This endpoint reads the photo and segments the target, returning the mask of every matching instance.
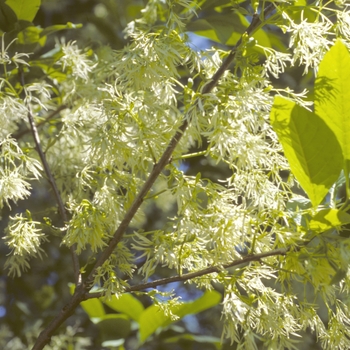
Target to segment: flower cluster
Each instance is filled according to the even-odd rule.
[[[299,24],[291,21],[288,31],[291,32],[290,47],[293,47],[293,53],[292,64],[298,63],[305,65],[304,74],[308,71],[309,67],[316,69],[321,60],[332,44],[333,41],[328,38],[333,34],[331,30],[333,24],[326,20],[312,23],[306,20],[302,20]]]
[[[81,51],[76,44],[76,42],[68,42],[67,44],[63,43],[61,44],[61,48],[63,55],[57,63],[61,65],[63,70],[70,69],[73,77],[80,78],[86,82],[89,78],[89,74],[92,70],[94,68],[94,64],[88,58],[86,54],[81,52]]]
[[[27,180],[36,179],[42,176],[40,172],[42,169],[41,164],[36,160],[24,154],[22,150],[14,139],[8,136],[0,142],[0,208],[2,208],[5,202],[9,207],[10,205],[9,201],[15,202],[20,199],[23,199],[30,195],[31,184]]]
[[[37,226],[41,224],[18,214],[14,217],[11,216],[9,225],[8,225],[4,239],[7,245],[11,250],[10,255],[7,260],[5,266],[9,271],[9,275],[14,275],[21,276],[22,272],[29,268],[28,260],[33,257],[41,257],[43,250],[40,246],[43,241],[47,241],[46,237]]]

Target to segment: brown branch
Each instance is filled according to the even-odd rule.
[[[168,163],[174,150],[188,126],[188,121],[186,118],[172,139],[159,161],[153,168],[148,178],[141,189],[119,226],[115,232],[107,247],[100,256],[85,282],[87,285],[91,283],[97,270],[109,257],[123,236],[132,219],[141,205],[145,196],[151,188],[155,181]],[[217,84],[222,76],[234,59],[238,48],[242,42],[243,34],[221,66],[211,79],[209,83],[205,85],[202,91],[202,94],[208,94]],[[244,35],[250,36],[254,31],[258,29],[261,24],[260,17],[255,15],[250,25],[247,29]],[[274,10],[274,4],[269,4],[264,11],[265,16]]]
[[[64,307],[62,309],[58,315],[51,321],[45,329],[39,336],[37,340],[32,349],[33,350],[40,350],[44,348],[46,344],[50,341],[51,336],[63,323],[67,319],[72,316],[75,310],[78,306],[83,300],[81,293],[75,293],[72,297],[68,304]]]
[[[235,57],[237,50],[242,43],[244,37],[249,37],[257,30],[258,30],[262,22],[259,15],[255,14],[253,18],[251,23],[245,32],[239,39],[228,55],[223,63],[216,72],[211,79],[209,83],[204,86],[202,93],[205,94],[210,92],[218,83],[220,79],[224,73],[229,67]],[[271,4],[267,5],[262,16],[264,18],[268,17],[275,8],[275,6],[272,2]]]
[[[54,178],[51,171],[44,152],[43,152],[39,135],[29,103],[26,103],[28,114],[28,119],[33,137],[36,147],[38,153],[44,168],[45,172],[55,196],[57,204],[59,209],[60,215],[64,223],[68,223],[68,217],[61,197]],[[75,248],[71,246],[71,253],[73,264],[75,283],[79,286],[81,283],[81,277],[79,263],[78,258],[75,252]],[[26,93],[24,88],[25,84],[23,70],[20,70],[20,82],[23,88],[23,98],[25,102],[25,95]]]
[[[41,350],[50,341],[51,337],[57,329],[74,311],[81,301],[83,301],[91,287],[96,272],[110,256],[115,248],[122,238],[131,221],[141,205],[145,197],[158,177],[170,160],[173,152],[188,126],[188,121],[186,118],[169,143],[159,161],[153,168],[142,188],[135,198],[131,206],[124,217],[105,250],[101,254],[85,282],[76,288],[75,292],[70,302],[49,324],[40,334],[32,350]],[[246,31],[238,41],[224,61],[222,65],[207,84],[203,87],[202,94],[206,94],[212,91],[235,58],[237,50],[242,43],[243,37],[249,36],[259,29],[262,22],[259,16],[254,16],[252,21]],[[197,277],[198,272],[193,273],[181,276],[174,276],[172,282],[185,280],[183,276],[191,276],[187,278],[192,278]],[[265,9],[262,18],[266,18],[275,8],[273,4],[269,4]],[[155,281],[148,284],[139,285],[140,289],[149,288],[156,285]],[[207,273],[217,272],[218,267],[211,267],[203,271]],[[254,261],[253,257],[246,257],[247,261]],[[244,261],[236,261],[232,264],[240,264]],[[136,287],[130,287],[130,292],[138,289],[131,289]],[[274,255],[283,254],[280,252]]]
[[[165,278],[142,284],[129,287],[125,289],[125,292],[140,291],[149,288],[154,288],[160,285],[181,281],[185,281],[213,273],[218,273],[225,269],[243,264],[254,261],[258,261],[264,258],[274,256],[281,255],[285,255],[289,251],[288,247],[283,249],[279,249],[272,251],[253,255],[249,255],[244,258],[235,260],[230,263],[219,266],[214,266],[201,270],[181,275]]]
[[[213,266],[197,271],[180,275],[160,279],[153,281],[129,287],[125,289],[126,294],[128,292],[139,291],[150,288],[154,288],[158,286],[167,284],[175,282],[182,282],[213,273],[218,273],[225,269],[243,264],[254,261],[259,261],[264,258],[273,256],[284,255],[291,249],[289,248],[285,248],[281,249],[277,249],[269,252],[249,255],[241,259],[234,260],[230,263],[224,264],[220,266]],[[103,297],[105,293],[102,292],[98,293],[86,293],[84,299],[84,300]]]

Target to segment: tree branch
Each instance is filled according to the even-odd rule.
[[[175,282],[182,282],[213,273],[218,273],[225,269],[243,264],[254,261],[259,261],[264,258],[274,256],[281,255],[285,255],[291,248],[284,248],[282,249],[278,249],[268,252],[257,254],[249,255],[241,259],[234,260],[230,263],[225,264],[218,266],[212,266],[198,271],[192,272],[186,274],[173,276],[171,277],[159,279],[154,281],[141,284],[129,287],[125,289],[126,294],[128,292],[139,291],[150,288],[154,288],[158,286],[167,284]],[[102,292],[98,293],[85,293],[84,300],[103,297],[105,293]]]
[[[28,119],[36,147],[38,153],[49,181],[52,189],[54,193],[61,217],[64,223],[68,223],[68,217],[61,197],[54,178],[51,171],[45,155],[42,149],[39,135],[34,119],[31,109],[30,104],[26,102],[26,96],[24,75],[22,69],[19,70],[20,78],[20,82],[23,88],[23,99],[26,105],[28,113]],[[80,285],[82,281],[80,271],[79,263],[78,258],[75,252],[75,248],[71,246],[71,253],[73,264],[74,273],[75,281],[76,285]]]
[[[174,150],[188,126],[188,119],[185,119],[183,123],[173,137],[159,161],[153,168],[149,176],[129,209],[125,215],[124,218],[115,232],[106,249],[102,253],[95,264],[85,283],[87,285],[91,284],[97,270],[109,257],[123,236],[132,219],[141,205],[145,196],[151,188],[155,181],[168,163]],[[234,59],[238,48],[241,44],[244,35],[249,36],[257,30],[262,23],[259,16],[254,16],[250,25],[230,52],[221,66],[213,76],[208,84],[205,85],[202,91],[202,94],[208,94],[217,84],[222,76]],[[269,4],[265,9],[264,14],[264,18],[273,11],[275,7],[273,4]]]
[[[49,323],[45,330],[41,332],[32,349],[33,350],[42,350],[49,342],[53,333],[62,325],[64,321],[70,317],[78,306],[83,300],[81,293],[75,293],[67,305],[63,307],[59,314]]]
[[[285,255],[289,251],[288,247],[283,249],[279,249],[272,251],[264,253],[249,255],[244,258],[235,260],[230,263],[219,266],[213,266],[202,270],[189,273],[161,279],[146,283],[126,288],[125,292],[140,291],[149,288],[153,288],[157,286],[180,281],[185,281],[202,276],[213,273],[218,273],[224,269],[225,269],[243,264],[254,261],[258,261],[264,258],[274,256],[281,255]]]
[[[115,248],[122,238],[126,230],[142,203],[145,197],[158,177],[170,160],[173,152],[187,128],[189,121],[185,118],[182,124],[169,143],[166,149],[157,164],[155,164],[149,176],[124,217],[109,243],[98,259],[89,275],[84,283],[77,287],[73,296],[70,302],[50,323],[41,333],[38,338],[33,350],[41,350],[50,341],[51,337],[57,329],[74,311],[81,301],[83,301],[87,293],[91,288],[94,277],[97,270],[110,256]],[[256,15],[249,26],[246,31],[238,41],[224,61],[222,65],[207,84],[202,88],[202,94],[206,94],[212,91],[213,88],[217,86],[218,82],[235,58],[237,50],[243,41],[243,37],[248,37],[254,33],[262,24],[260,17]],[[181,276],[174,276],[172,281],[182,281],[187,279],[183,276],[190,278],[198,277],[200,272],[195,272]],[[269,4],[265,9],[262,18],[266,18],[275,8],[274,4]],[[201,272],[203,274],[207,274],[218,271],[218,267],[211,267]],[[157,285],[155,281],[148,284],[139,285],[139,289],[150,288]],[[232,262],[232,266],[243,263],[244,261],[239,261]],[[253,257],[246,257],[246,262],[255,260]],[[130,287],[130,291],[137,290],[136,287]],[[280,251],[274,255],[281,255]],[[265,257],[261,255],[259,258]],[[258,259],[256,254],[255,259]]]
[[[239,39],[226,58],[226,59],[216,72],[211,79],[208,84],[205,85],[202,92],[204,94],[209,93],[218,83],[223,74],[227,70],[234,59],[236,54],[237,50],[242,43],[244,37],[249,37],[257,30],[258,30],[262,22],[260,18],[262,16],[264,18],[268,17],[275,8],[275,4],[271,3],[266,6],[262,15],[254,14],[253,18],[251,23],[245,32]]]

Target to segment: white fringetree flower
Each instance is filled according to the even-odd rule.
[[[11,251],[9,256],[6,261],[5,268],[8,268],[10,275],[15,275],[19,276],[30,267],[28,260],[33,257],[39,257],[41,258],[44,251],[40,246],[42,242],[48,240],[44,233],[42,233],[40,228],[36,227],[40,225],[40,222],[36,222],[21,215],[17,215],[14,217],[10,217],[10,222],[7,228],[5,237],[2,237]]]
[[[26,198],[30,195],[32,186],[28,181],[34,179],[39,179],[41,175],[42,166],[37,160],[30,157],[24,153],[15,140],[8,135],[4,140],[0,142],[0,209],[6,204],[10,206],[10,201],[16,202]]]
[[[293,53],[292,64],[298,63],[305,66],[304,73],[305,75],[309,68],[317,68],[324,55],[333,43],[333,38],[334,34],[331,30],[333,25],[329,20],[322,16],[321,17],[322,21],[311,22],[306,19],[304,19],[298,24],[292,21],[290,21],[287,31],[291,33],[290,42],[290,48],[293,48]]]

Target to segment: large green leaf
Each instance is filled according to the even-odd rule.
[[[340,146],[333,132],[320,117],[288,100],[277,95],[270,115],[272,125],[279,138],[293,173],[309,197],[313,205],[316,206],[322,201],[332,185],[337,179],[342,168],[343,159]]]
[[[310,229],[314,232],[318,233],[326,231],[330,229],[344,225],[350,223],[350,215],[343,211],[336,209],[330,208],[332,209],[325,209],[320,211],[310,220],[309,225]]]
[[[197,34],[205,37],[219,43],[226,44],[232,36],[232,40],[237,41],[246,28],[241,22],[239,17],[236,13],[231,16],[213,15],[188,23],[186,29]]]
[[[109,300],[104,301],[104,303],[112,309],[119,312],[123,313],[127,315],[134,320],[137,321],[144,310],[144,308],[141,302],[130,294],[124,294],[119,297],[114,296]]]
[[[16,23],[18,19],[16,15],[16,14],[11,7],[6,4],[4,0],[0,0],[0,29],[5,32],[9,32],[14,29],[15,23]]]
[[[85,301],[81,302],[81,304],[80,304],[84,310],[88,315],[91,318],[89,319],[95,318],[99,318],[105,316],[105,314],[106,314],[102,303],[99,299],[95,298],[93,299],[89,299]]]
[[[20,20],[25,20],[31,22],[32,22],[36,15],[38,11],[41,4],[41,0],[6,0],[6,4],[12,8],[12,9],[15,13],[19,21]]]
[[[101,335],[103,341],[110,341],[120,339],[124,339],[130,334],[131,328],[131,324],[130,320],[126,315],[114,314],[107,314],[101,317],[91,319],[97,325],[100,330]]]
[[[335,44],[327,53],[320,64],[318,74],[315,83],[315,113],[320,116],[335,134],[342,149],[344,159],[350,161],[350,55],[345,45],[339,39]]]
[[[210,336],[202,335],[197,335],[186,333],[184,334],[183,334],[168,338],[163,342],[166,343],[175,343],[179,345],[182,343],[201,343],[214,345],[212,346],[217,349],[221,349],[222,347],[222,343],[220,338]]]
[[[229,3],[232,1],[228,0],[207,0],[200,7],[202,11],[211,9],[225,5],[231,4]]]
[[[141,315],[139,319],[140,331],[140,339],[142,343],[159,328],[167,326],[174,322],[171,318],[172,317],[165,315],[157,306],[153,305],[145,310]],[[221,294],[215,291],[206,291],[201,297],[196,300],[192,302],[186,302],[176,307],[172,308],[172,313],[180,318],[182,318],[189,314],[195,314],[201,311],[205,310],[218,304],[221,300]]]

